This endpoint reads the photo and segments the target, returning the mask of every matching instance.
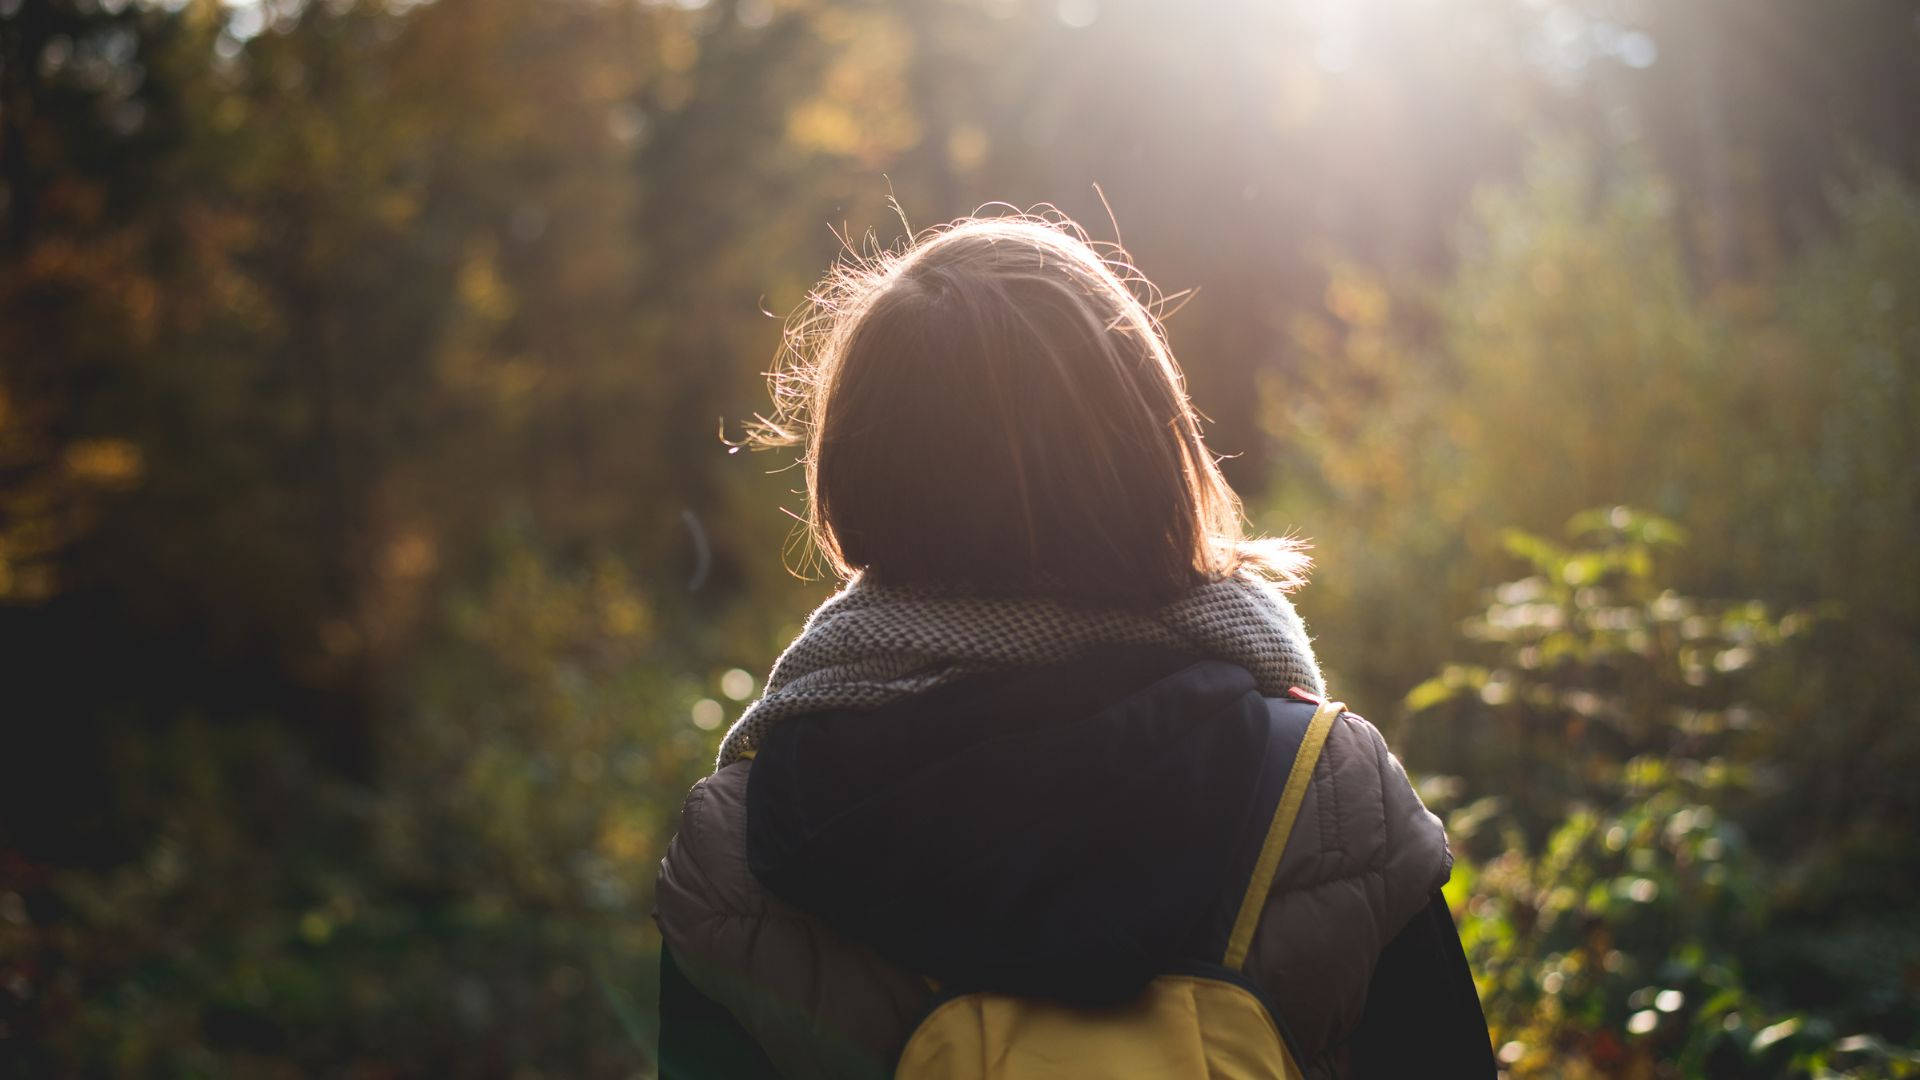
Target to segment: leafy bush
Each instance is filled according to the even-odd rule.
[[[1683,541],[1679,528],[1656,516],[1617,508],[1578,514],[1569,525],[1571,547],[1516,531],[1505,542],[1534,572],[1498,587],[1465,631],[1491,654],[1484,666],[1452,665],[1407,695],[1416,722],[1415,753],[1427,750],[1474,780],[1437,776],[1422,785],[1434,803],[1447,806],[1458,860],[1448,892],[1478,977],[1500,1059],[1514,1076],[1920,1076],[1920,1055],[1838,1025],[1863,1009],[1857,1000],[1785,1001],[1754,991],[1744,973],[1754,957],[1768,953],[1780,874],[1749,841],[1739,819],[1754,802],[1784,797],[1755,753],[1769,720],[1750,703],[1775,657],[1814,625],[1810,612],[1776,614],[1757,602],[1708,602],[1679,595],[1659,583],[1658,555]],[[1859,971],[1846,995],[1873,995],[1873,971]],[[1881,944],[1913,955],[1912,935]]]

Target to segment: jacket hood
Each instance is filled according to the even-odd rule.
[[[788,718],[769,731],[755,760],[747,791],[747,858],[766,890],[898,964],[955,990],[984,989],[1102,1004],[1131,998],[1155,974],[1216,953],[1246,885],[1267,821],[1261,803],[1292,759],[1270,754],[1269,706],[1244,668],[1153,647],[1106,647],[1061,666],[974,676],[877,710],[824,712]]]

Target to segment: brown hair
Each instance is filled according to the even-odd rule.
[[[917,234],[901,250],[843,257],[786,326],[781,361],[772,375],[774,415],[756,418],[749,440],[758,447],[802,444],[809,498],[808,532],[825,561],[843,578],[863,569],[882,582],[964,586],[996,593],[1043,594],[1094,605],[1163,603],[1192,586],[1245,570],[1295,585],[1307,562],[1301,545],[1289,539],[1246,540],[1240,504],[1207,449],[1156,311],[1162,298],[1113,245],[1098,250],[1079,228],[1058,213],[964,218]]]

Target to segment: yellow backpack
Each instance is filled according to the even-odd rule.
[[[1276,871],[1331,724],[1345,708],[1341,703],[1318,701],[1300,741],[1220,961],[1194,964],[1156,976],[1138,997],[1119,1007],[1090,1008],[1054,1001],[984,992],[962,993],[938,999],[907,1041],[895,1071],[900,1080],[1030,1080],[1077,1077],[1202,1077],[1232,1080],[1301,1079],[1304,1075],[1281,1020],[1242,969]]]

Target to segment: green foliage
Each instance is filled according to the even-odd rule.
[[[1345,696],[1400,695],[1412,669],[1432,673],[1405,702],[1420,720],[1388,717],[1387,728],[1415,768],[1468,778],[1477,792],[1501,794],[1513,833],[1538,852],[1575,798],[1597,812],[1614,804],[1598,778],[1637,755],[1675,755],[1738,781],[1696,801],[1741,827],[1768,880],[1740,953],[1742,985],[1760,999],[1910,1045],[1920,1034],[1912,974],[1915,786],[1915,589],[1912,379],[1920,353],[1907,268],[1920,263],[1920,206],[1911,183],[1868,168],[1836,187],[1836,231],[1772,274],[1703,283],[1686,268],[1682,203],[1641,161],[1594,159],[1554,146],[1538,155],[1525,182],[1481,195],[1456,274],[1433,287],[1408,286],[1348,263],[1335,268],[1325,312],[1301,315],[1298,339],[1317,359],[1311,394],[1275,402],[1274,435],[1302,441],[1289,477],[1289,514],[1316,522],[1320,576],[1302,604]],[[1479,606],[1469,631],[1510,659],[1446,665],[1444,622]],[[1581,508],[1620,503],[1648,506],[1687,525],[1688,543],[1649,520]],[[1472,595],[1516,556],[1536,571],[1476,605]],[[1567,546],[1540,537],[1573,514],[1575,532],[1607,531],[1610,546]],[[1455,721],[1465,703],[1498,737]],[[1660,591],[1636,584],[1658,564]],[[1649,1052],[1664,1062],[1678,1049],[1662,1042]]]
[[[510,531],[495,538],[494,566],[479,588],[448,601],[444,633],[409,671],[409,707],[380,738],[382,770],[362,785],[327,774],[265,723],[238,729],[195,722],[115,747],[119,767],[145,782],[122,792],[129,812],[155,815],[157,835],[139,859],[105,874],[60,869],[14,883],[0,932],[0,958],[29,979],[31,1012],[14,1020],[34,1041],[11,1060],[30,1074],[194,1075],[271,1070],[273,1061],[333,1061],[342,1071],[487,1072],[501,1059],[563,1075],[627,1076],[651,1053],[657,936],[646,914],[659,852],[672,832],[682,791],[710,765],[715,735],[689,723],[689,706],[714,684],[685,677],[685,660],[662,648],[655,607],[619,563],[606,557],[567,573]]]
[[[1808,614],[1774,615],[1760,602],[1704,602],[1667,589],[1657,564],[1682,533],[1665,519],[1617,507],[1575,515],[1572,547],[1515,531],[1506,544],[1534,573],[1500,586],[1465,630],[1489,652],[1485,667],[1454,666],[1410,692],[1407,703],[1429,756],[1435,744],[1473,748],[1454,763],[1473,779],[1429,779],[1428,793],[1460,804],[1449,816],[1457,869],[1449,888],[1502,1060],[1513,1075],[1902,1076],[1920,1073],[1920,1055],[1835,1028],[1872,1013],[1874,971],[1856,970],[1847,1000],[1818,1002],[1825,1016],[1788,1011],[1808,1005],[1756,993],[1744,974],[1751,961],[1776,948],[1779,868],[1749,844],[1740,813],[1770,782],[1752,751],[1756,732],[1773,722],[1750,701],[1754,671],[1772,666],[1809,631]],[[1884,937],[1879,947],[1915,957],[1919,943],[1911,932]]]

